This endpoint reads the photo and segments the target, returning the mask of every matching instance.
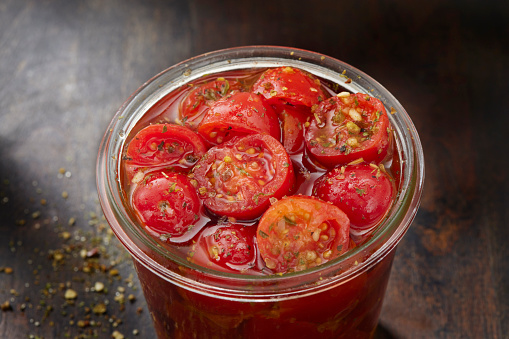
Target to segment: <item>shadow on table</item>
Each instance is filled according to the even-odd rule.
[[[381,324],[379,324],[377,328],[374,336],[373,339],[403,339],[398,337],[397,336],[389,331],[390,330],[386,328]]]

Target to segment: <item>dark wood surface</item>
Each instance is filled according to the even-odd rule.
[[[426,160],[426,182],[420,211],[398,250],[377,334],[377,338],[508,338],[509,329],[509,198],[508,157],[509,9],[507,2],[449,1],[272,1],[265,3],[232,0],[221,2],[198,0],[185,1],[85,0],[1,0],[0,5],[0,269],[0,338],[39,338],[90,337],[109,338],[115,330],[127,337],[153,338],[154,331],[132,264],[108,228],[99,208],[95,184],[95,162],[99,142],[114,112],[139,85],[169,66],[197,54],[228,47],[258,44],[291,46],[316,51],[344,61],[368,73],[390,90],[409,112],[421,136]],[[105,289],[97,293],[93,288],[96,282],[104,283]],[[76,292],[76,299],[65,299],[68,288]]]

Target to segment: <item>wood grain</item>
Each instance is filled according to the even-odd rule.
[[[257,44],[290,46],[317,51],[344,61],[368,73],[390,90],[408,110],[420,134],[426,158],[426,182],[420,211],[398,250],[377,334],[377,338],[506,338],[509,332],[508,159],[507,125],[509,121],[507,104],[509,5],[502,2],[429,1],[424,3],[397,1],[336,2],[278,1],[265,4],[228,0],[220,4],[209,1],[125,1],[5,0],[0,3],[0,269],[0,303],[9,301],[13,310],[0,311],[0,338],[25,338],[31,335],[48,338],[97,336],[107,338],[116,330],[131,338],[136,329],[142,338],[151,338],[155,334],[131,263],[114,237],[108,231],[98,205],[95,184],[95,161],[99,142],[114,112],[137,87],[161,70],[192,56],[220,48]],[[98,293],[91,289],[97,281],[105,282],[109,291]],[[78,292],[78,298],[72,302],[63,297],[68,287]],[[106,314],[94,314],[93,307],[108,300]],[[99,257],[81,258],[82,250],[98,249]],[[117,294],[124,294],[125,304],[114,300]],[[130,293],[137,299],[132,303],[126,299]],[[10,275],[5,272],[6,267],[14,269]]]

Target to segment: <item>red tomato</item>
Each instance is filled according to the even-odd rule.
[[[313,195],[323,200],[331,202],[345,212],[349,218],[353,229],[367,229],[373,227],[385,216],[391,205],[394,197],[394,188],[393,179],[383,170],[379,167],[373,164],[360,164],[356,165],[345,166],[336,168],[318,179],[313,188]]]
[[[299,69],[286,66],[277,68],[269,69],[262,74],[257,82],[253,86],[251,92],[263,95],[271,105],[273,104],[288,103],[292,105],[302,105],[310,107],[325,99],[326,97],[321,88],[320,81],[310,74]]]
[[[336,207],[315,198],[304,196],[291,196],[274,203],[265,213],[260,220],[257,233],[257,241],[260,253],[268,268],[279,273],[299,271],[322,264],[339,256],[348,250],[350,223],[346,214]]]
[[[158,171],[146,175],[144,179],[138,183],[133,192],[131,198],[131,204],[134,210],[147,229],[161,239],[173,238],[180,237],[193,230],[195,223],[198,219],[198,215],[201,205],[195,189],[191,184],[186,176],[178,173],[162,171]]]
[[[220,266],[228,272],[233,273],[238,273],[238,271],[244,271],[255,266],[257,257],[257,248],[255,244],[255,240],[256,226],[246,226],[238,224],[226,224],[222,225],[218,225],[205,228],[197,241],[198,245],[192,257],[192,261],[205,267],[211,267],[213,263]]]
[[[184,167],[191,167],[206,151],[206,147],[202,139],[195,133],[188,128],[173,124],[155,124],[146,127],[139,131],[131,141],[128,146],[125,158],[130,165],[145,166],[157,166],[180,165]]]
[[[257,218],[267,209],[271,197],[279,198],[286,194],[295,181],[292,162],[280,142],[268,135],[250,135],[242,138],[236,138],[210,149],[195,166],[193,170],[200,196],[204,201],[205,206],[213,213],[246,220]]]
[[[300,152],[304,149],[305,142],[304,141],[304,134],[305,124],[311,115],[310,109],[306,107],[302,106],[281,105],[280,108],[279,115],[281,123],[283,138],[283,145],[289,154],[296,154]]]
[[[390,125],[385,108],[381,101],[368,95],[357,93],[359,94],[348,94],[332,97],[322,102],[314,112],[314,118],[305,135],[307,149],[316,160],[326,167],[333,167],[339,164],[346,164],[361,157],[368,162],[381,162],[387,155],[390,143]]]
[[[241,87],[237,81],[231,80],[227,80],[223,78],[218,78],[217,80],[205,83],[197,86],[192,90],[189,93],[182,102],[179,111],[181,121],[190,127],[196,126],[199,122],[205,112],[212,104],[225,96],[234,90],[239,90]]]
[[[213,144],[219,144],[228,140],[236,136],[243,136],[249,134],[268,134],[279,140],[281,132],[278,119],[272,108],[263,104],[261,97],[253,93],[241,92],[237,92],[229,95],[213,104],[204,117],[198,128],[198,132],[208,141]]]

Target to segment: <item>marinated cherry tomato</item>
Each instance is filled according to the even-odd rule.
[[[192,259],[195,262],[206,267],[211,267],[211,263],[218,265],[230,272],[234,273],[240,271],[244,271],[255,266],[257,255],[257,248],[255,244],[256,232],[256,226],[246,226],[238,224],[228,224],[222,225],[218,225],[205,228],[197,241]]]
[[[289,154],[296,154],[300,152],[304,149],[305,142],[304,141],[304,134],[305,124],[311,115],[310,109],[306,107],[302,106],[281,105],[279,112],[281,123],[283,138],[283,145]]]
[[[305,135],[307,149],[316,160],[326,167],[333,167],[339,164],[346,164],[361,157],[368,162],[381,162],[387,155],[390,143],[390,126],[386,111],[381,101],[377,99],[364,94],[351,94],[343,92],[336,96],[332,97],[322,102],[314,111],[314,118]]]
[[[177,164],[186,167],[192,166],[207,150],[203,140],[195,133],[188,128],[173,124],[155,124],[146,127],[139,131],[131,141],[127,149],[126,156],[127,163],[131,165],[144,166],[165,166]]]
[[[312,197],[302,196],[292,196],[283,199],[273,204],[260,219],[257,234],[257,241],[260,253],[267,267],[275,272],[282,273],[293,271],[299,271],[322,264],[339,256],[348,250],[350,223],[346,214],[337,207]]]
[[[269,69],[262,74],[257,82],[253,86],[251,92],[258,93],[264,96],[269,104],[273,104],[288,103],[292,105],[302,105],[310,107],[318,103],[326,98],[321,86],[319,79],[299,69],[290,67],[281,67]]]
[[[286,194],[295,180],[292,164],[287,153],[279,141],[268,135],[251,135],[241,138],[235,138],[225,143],[211,148],[193,168],[193,173],[200,196],[209,210],[218,215],[223,215],[240,219],[253,219],[261,215],[267,208],[271,197],[279,198]]]
[[[393,180],[383,168],[373,164],[360,164],[358,165],[343,166],[334,169],[318,179],[315,183],[312,194],[323,200],[331,202],[345,212],[349,217],[352,229],[367,229],[373,227],[385,216],[391,205],[394,197],[394,187]]]
[[[201,204],[195,189],[191,184],[186,176],[178,173],[162,171],[158,171],[146,175],[142,181],[138,183],[131,196],[131,204],[142,222],[146,226],[147,230],[161,239],[166,239],[180,237],[189,232],[192,233],[195,224],[197,220]]]
[[[236,136],[243,136],[257,133],[270,135],[279,140],[280,138],[280,126],[276,115],[272,108],[263,104],[261,97],[253,93],[241,92],[235,92],[218,101],[212,105],[205,115],[198,128],[198,132],[208,141],[213,144],[219,144],[228,140]]]
[[[192,126],[196,125],[207,109],[214,103],[234,90],[239,90],[241,87],[237,81],[224,79],[225,78],[218,78],[217,80],[198,85],[192,90],[188,94],[181,104],[179,112],[181,121]]]

